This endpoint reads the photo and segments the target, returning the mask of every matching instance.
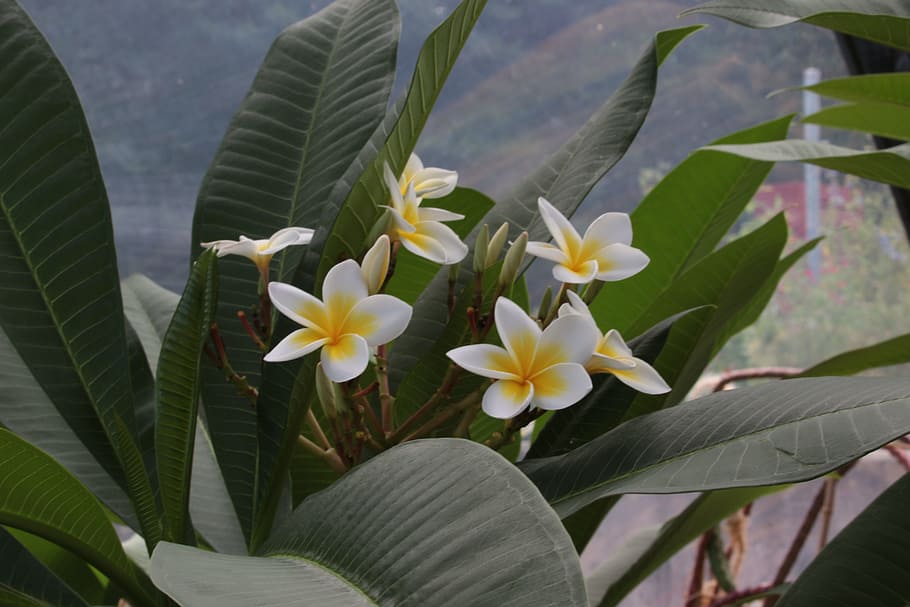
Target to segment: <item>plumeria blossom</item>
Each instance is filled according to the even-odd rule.
[[[399,183],[389,166],[384,165],[384,178],[390,191],[390,205],[391,219],[389,233],[392,240],[399,241],[406,249],[419,256],[439,264],[453,264],[461,261],[467,254],[468,248],[450,228],[441,222],[464,219],[462,215],[441,209],[420,207],[421,199],[417,196],[414,181],[408,182],[403,196],[400,190]]]
[[[425,168],[421,160],[416,154],[412,153],[399,180],[399,190],[403,196],[407,192],[408,184],[413,184],[416,196],[420,198],[441,198],[451,193],[457,185],[458,172],[433,167]]]
[[[495,302],[495,323],[504,347],[488,344],[467,345],[447,352],[448,357],[461,367],[473,373],[496,380],[484,393],[481,407],[489,416],[505,419],[515,416],[530,406],[548,410],[562,409],[576,403],[592,389],[590,377],[582,364],[589,360],[596,345],[597,334],[591,331],[590,324],[579,315],[569,315],[557,319],[542,331],[535,322],[516,304],[502,296]]]
[[[267,276],[269,264],[273,255],[290,246],[309,244],[314,233],[313,229],[298,227],[289,227],[277,231],[270,238],[254,240],[242,235],[236,240],[219,240],[201,243],[202,248],[215,248],[218,257],[223,257],[227,255],[241,255],[253,261]]]
[[[411,305],[385,294],[369,295],[367,282],[356,260],[346,260],[329,269],[323,284],[323,301],[289,284],[274,282],[269,284],[268,291],[273,305],[283,314],[304,327],[291,333],[275,346],[263,359],[269,362],[280,362],[298,358],[321,348],[321,360],[326,376],[334,382],[344,382],[359,376],[369,366],[370,348],[392,341],[405,330],[412,313]]]
[[[578,317],[583,318],[588,322],[589,330],[600,337],[593,355],[586,363],[586,368],[591,374],[604,373],[611,373],[624,383],[638,391],[648,394],[662,394],[670,391],[670,387],[654,368],[646,362],[634,356],[617,330],[610,330],[605,335],[601,334],[592,315],[583,300],[575,292],[567,291],[569,302],[562,304],[559,309],[559,318]]]
[[[365,254],[361,266],[361,270],[368,287],[368,292],[370,295],[378,293],[382,286],[388,273],[390,262],[390,241],[387,235],[383,234],[377,240],[371,248]]]
[[[617,281],[639,273],[649,262],[648,256],[640,250],[630,246],[633,237],[629,214],[612,212],[601,215],[588,228],[582,238],[563,214],[541,196],[538,201],[540,214],[556,244],[541,242],[528,242],[527,253],[553,261],[557,264],[553,269],[553,276],[562,283],[583,284],[596,280],[607,281]]]

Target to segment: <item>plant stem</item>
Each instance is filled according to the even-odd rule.
[[[387,345],[383,344],[377,347],[376,360],[376,373],[378,385],[381,414],[381,421],[380,428],[383,441],[388,437],[391,432],[394,415],[394,405],[395,399],[391,394],[389,380],[389,371],[387,355]]]
[[[892,455],[897,462],[903,467],[905,471],[910,471],[910,457],[906,454],[902,448],[894,444],[889,444],[884,447],[885,450]]]
[[[211,339],[214,344],[216,353],[216,366],[224,372],[226,380],[234,385],[238,393],[248,398],[251,402],[254,409],[258,400],[258,390],[254,387],[250,385],[246,377],[240,375],[234,370],[229,361],[225,346],[222,339],[217,323],[212,323],[209,330]]]
[[[710,603],[709,607],[725,607],[734,603],[743,601],[749,597],[753,597],[760,598],[776,587],[773,583],[767,583],[753,587],[744,589],[726,594]]]
[[[545,328],[556,318],[558,310],[560,306],[566,298],[566,292],[568,291],[568,287],[567,283],[562,283],[558,292],[547,315],[542,324],[543,328]]]
[[[470,427],[480,409],[472,407],[465,410],[454,433],[454,437],[463,438],[470,438]]]
[[[393,444],[400,442],[405,433],[425,417],[432,412],[435,407],[442,401],[448,398],[452,388],[454,387],[461,372],[461,368],[451,362],[440,386],[434,393],[418,410],[402,423],[400,427],[395,430],[389,438],[389,442]]]
[[[820,552],[827,544],[829,535],[831,519],[833,514],[835,493],[838,480],[838,477],[829,477],[825,479],[824,489],[825,489],[821,515],[822,519],[819,537],[818,551]]]
[[[327,450],[331,449],[331,445],[322,427],[313,413],[311,408],[308,408],[304,419],[321,445]]]
[[[723,390],[729,384],[735,381],[750,379],[767,378],[783,378],[792,377],[800,373],[803,370],[793,367],[755,367],[730,371],[722,374],[711,391],[716,392]]]
[[[483,392],[482,388],[471,393],[460,401],[450,406],[428,421],[412,433],[405,436],[398,442],[404,442],[418,438],[424,437],[460,412],[478,403]]]
[[[701,536],[697,547],[695,559],[689,585],[685,599],[684,607],[701,607],[704,572],[704,566],[709,538],[710,530]]]
[[[348,469],[342,458],[338,454],[334,448],[323,449],[302,435],[297,435],[297,444],[302,448],[326,463],[336,472],[343,475]]]

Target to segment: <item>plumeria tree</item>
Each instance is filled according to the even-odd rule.
[[[0,603],[19,606],[156,605],[613,605],[662,561],[727,515],[775,488],[830,473],[910,432],[910,382],[906,379],[814,377],[854,373],[882,359],[854,354],[850,364],[830,360],[800,377],[689,401],[685,397],[722,343],[755,320],[783,275],[815,242],[784,255],[788,227],[780,215],[725,245],[720,243],[776,160],[803,159],[894,182],[910,166],[907,152],[851,153],[783,141],[792,116],[749,128],[694,153],[651,189],[631,216],[608,211],[579,231],[568,217],[631,145],[651,105],[661,64],[698,26],[657,33],[620,87],[576,134],[498,202],[459,183],[456,170],[425,167],[413,149],[446,78],[484,7],[484,0],[463,0],[426,40],[409,86],[399,101],[389,104],[399,26],[395,0],[339,0],[280,34],[230,125],[200,188],[192,233],[192,268],[182,296],[137,275],[120,283],[104,186],[76,94],[57,58],[15,0],[0,0],[0,423],[0,563]],[[785,591],[781,605],[812,605],[832,595],[874,597],[879,605],[904,605],[908,599],[907,478],[899,481],[838,537],[791,587],[725,588],[720,605]],[[882,2],[829,2],[780,0],[761,13],[732,1],[702,9],[758,27],[804,21],[910,48],[910,10]],[[596,528],[623,493],[701,493],[689,510],[615,555],[608,570],[584,581],[578,559]],[[553,285],[532,304],[524,273],[535,258],[552,265]],[[130,540],[120,543],[114,526],[129,530]]]

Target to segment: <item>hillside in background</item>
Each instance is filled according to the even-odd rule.
[[[44,0],[21,0],[65,63],[83,100],[112,201],[122,274],[142,272],[178,291],[185,277],[190,246],[189,231],[196,191],[216,147],[272,39],[284,27],[328,2],[210,0],[100,3],[48,2]],[[464,184],[498,195],[504,192],[569,137],[608,96],[623,78],[656,31],[695,22],[675,18],[690,3],[679,0],[631,1],[491,0],[449,81],[417,149],[431,164],[459,169]],[[765,99],[767,92],[798,83],[803,66],[816,65],[829,75],[842,70],[831,39],[822,31],[802,26],[758,33],[715,21],[683,45],[663,66],[656,104],[635,146],[580,210],[581,219],[609,209],[631,210],[639,198],[638,179],[643,170],[678,162],[690,151],[726,133],[798,109],[798,96],[791,94]],[[402,0],[403,30],[397,91],[403,90],[423,38],[457,2]]]

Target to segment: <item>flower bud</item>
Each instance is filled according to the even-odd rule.
[[[489,226],[484,223],[479,232],[474,247],[473,270],[476,273],[481,273],[487,268],[487,253],[489,242]]]
[[[386,209],[373,226],[367,238],[367,242],[376,242],[380,236],[387,233],[389,229],[391,221],[391,213],[389,209]]]
[[[386,277],[388,272],[390,261],[390,241],[388,235],[382,234],[364,256],[361,265],[361,270],[368,287],[368,291],[371,295],[379,292]]]
[[[486,257],[487,267],[488,267],[497,261],[507,240],[509,228],[509,224],[505,221],[490,238],[487,250]]]
[[[547,315],[552,302],[553,292],[551,287],[547,287],[542,296],[537,315],[539,319],[544,319]]]
[[[524,257],[528,241],[528,233],[523,231],[512,244],[505,256],[499,278],[499,287],[506,288],[513,283],[517,275]]]
[[[460,263],[455,263],[447,266],[449,270],[448,278],[448,282],[452,284],[457,283],[460,270]]]
[[[337,405],[338,399],[335,384],[325,375],[321,361],[316,367],[316,390],[318,399],[323,409],[325,416],[329,419],[335,419],[338,411]]]

